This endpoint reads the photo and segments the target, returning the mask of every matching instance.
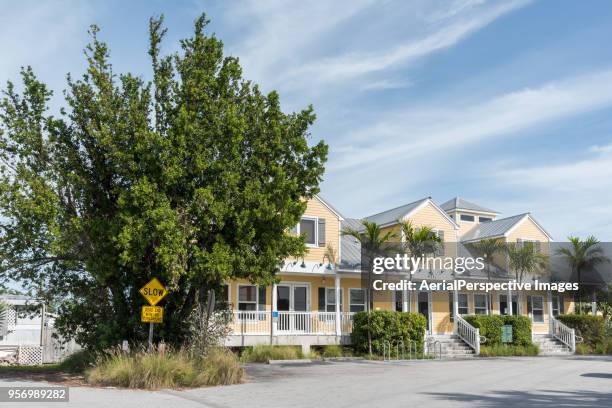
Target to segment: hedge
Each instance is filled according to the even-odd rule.
[[[602,345],[606,339],[606,329],[605,322],[602,316],[580,315],[569,314],[567,315],[561,315],[557,316],[557,319],[569,327],[575,329],[576,335],[581,336],[584,340],[584,344],[589,347],[589,349],[594,350]]]
[[[525,316],[482,315],[470,315],[463,318],[473,326],[480,329],[480,335],[486,337],[486,345],[491,346],[502,344],[502,327],[505,325],[512,325],[513,329],[513,340],[511,344],[527,346],[532,344],[531,337],[531,320]]]
[[[418,313],[411,313],[391,311],[378,310],[371,312],[370,321],[372,344],[373,351],[378,354],[383,352],[384,343],[388,341],[392,345],[397,345],[401,340],[407,348],[410,341],[416,342],[418,352],[422,352],[425,332],[427,325],[427,321],[425,317]],[[353,320],[353,328],[351,336],[353,346],[357,351],[368,352],[368,317],[367,312],[359,312],[354,315]]]

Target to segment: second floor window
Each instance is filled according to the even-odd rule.
[[[473,215],[462,214],[461,213],[460,218],[461,221],[474,222],[475,218]]]
[[[292,233],[304,236],[306,245],[311,247],[316,246],[323,247],[326,243],[326,220],[323,218],[315,218],[303,217],[297,226],[292,229]]]

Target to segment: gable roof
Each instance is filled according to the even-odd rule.
[[[374,222],[381,226],[387,226],[397,224],[398,220],[404,217],[409,216],[413,213],[430,202],[436,210],[456,228],[459,228],[458,224],[445,213],[429,196],[411,203],[363,218],[365,220]]]
[[[466,200],[460,197],[455,197],[440,205],[440,206],[444,211],[461,210],[465,210],[478,212],[482,212],[494,214],[500,214],[497,211],[487,208]]]
[[[318,201],[319,201],[333,213],[341,220],[345,219],[344,218],[338,210],[337,210],[330,204],[319,195],[318,194],[314,196]]]
[[[544,228],[528,213],[523,213],[517,215],[478,224],[466,233],[461,240],[464,242],[469,241],[473,241],[487,238],[502,237],[506,235],[517,225],[525,219],[529,219],[547,236],[550,241],[552,238]]]

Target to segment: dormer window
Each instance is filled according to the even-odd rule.
[[[465,214],[461,214],[460,216],[460,220],[462,221],[469,222],[473,222],[475,221],[475,217],[472,215]]]
[[[492,218],[488,217],[479,217],[479,222],[481,223],[488,222],[492,221]]]

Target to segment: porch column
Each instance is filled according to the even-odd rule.
[[[511,316],[513,314],[512,297],[512,291],[509,289],[508,288],[507,295],[507,315]],[[517,308],[518,306],[518,300],[517,302]]]
[[[341,328],[342,318],[340,305],[342,300],[341,281],[340,277],[336,272],[335,281],[335,328],[336,336],[341,336]]]
[[[547,304],[548,302],[548,308],[549,328],[549,333],[552,334],[553,332],[553,313],[552,308],[553,310],[552,299],[552,292],[549,290],[547,294],[548,299]]]
[[[454,289],[453,292],[453,308],[452,312],[453,318],[453,332],[456,333],[457,331],[457,316],[459,315],[458,310],[458,293],[456,289]]]
[[[595,316],[597,315],[597,307],[596,296],[596,292],[594,289],[592,295],[591,309],[592,315]]]
[[[272,293],[271,316],[271,337],[275,337],[277,332],[278,324],[278,317],[274,318],[274,312],[277,312],[277,284],[273,284],[272,287]]]
[[[406,288],[405,287],[402,291],[402,312],[408,312],[409,310],[409,302],[408,289]]]

